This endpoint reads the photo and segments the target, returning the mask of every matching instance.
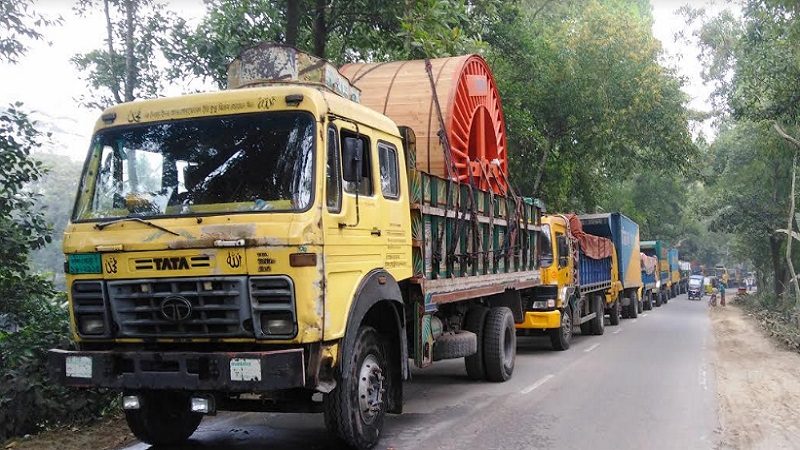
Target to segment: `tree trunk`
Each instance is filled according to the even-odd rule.
[[[299,26],[300,12],[299,14],[300,4],[299,6],[300,0],[287,0],[286,21],[287,19],[286,30],[286,36],[285,40],[286,44],[295,47],[297,46],[297,42]]]
[[[314,51],[315,55],[321,58],[326,58],[327,29],[326,18],[326,0],[316,0],[316,2],[312,33],[313,33]]]
[[[792,258],[792,248],[793,240],[792,231],[794,230],[795,196],[796,173],[797,163],[797,155],[796,153],[793,159],[790,199],[790,206],[787,233],[786,260],[793,287],[795,296],[800,295],[800,285],[798,285],[797,275],[794,269]]]
[[[124,97],[126,102],[134,101],[134,88],[137,82],[137,70],[134,52],[134,39],[135,23],[134,19],[136,4],[134,0],[125,0],[126,23],[125,42],[125,88]]]
[[[106,22],[108,56],[109,74],[111,76],[112,82],[110,88],[115,101],[119,104],[123,102],[120,92],[119,85],[119,77],[115,70],[115,62],[116,56],[113,45],[113,26],[111,20],[110,13],[109,0],[104,0],[104,11]]]
[[[777,297],[784,293],[785,279],[784,269],[781,263],[780,240],[778,233],[769,236],[770,250],[770,254],[774,275],[774,292]]]
[[[540,185],[545,169],[546,162],[551,149],[552,145],[549,140],[548,140],[543,150],[543,152],[535,179],[531,195],[535,196],[539,194],[538,193]]]

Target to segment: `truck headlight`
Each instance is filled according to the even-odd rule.
[[[535,309],[542,309],[555,308],[556,303],[555,299],[550,299],[546,300],[537,300],[533,302],[532,303],[532,308]]]
[[[105,333],[105,325],[103,316],[99,315],[83,315],[78,318],[78,322],[81,335],[101,335]]]
[[[660,288],[661,287],[661,283],[660,280],[656,280],[656,288]]]
[[[292,314],[288,312],[266,312],[261,314],[261,324],[262,332],[266,335],[290,335],[294,334],[294,322]]]

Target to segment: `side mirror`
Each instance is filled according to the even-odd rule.
[[[361,139],[350,137],[345,137],[343,142],[342,159],[342,174],[344,181],[357,183],[361,181],[361,172],[363,157],[363,142]]]

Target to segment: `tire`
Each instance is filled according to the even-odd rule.
[[[466,315],[463,328],[475,334],[477,338],[477,350],[475,354],[465,357],[465,365],[467,374],[470,379],[477,380],[483,380],[486,376],[483,346],[485,323],[489,309],[481,306],[471,308]]]
[[[654,295],[655,299],[655,306],[657,307],[661,307],[662,305],[662,294],[663,293],[659,292],[658,293]]]
[[[486,318],[484,332],[484,363],[487,381],[502,382],[511,378],[514,369],[516,352],[516,330],[513,315],[510,309],[506,307],[496,307],[489,310]]]
[[[635,291],[632,291],[629,296],[630,300],[628,318],[632,319],[636,319],[638,317],[639,303],[638,296]]]
[[[141,401],[139,410],[125,410],[125,418],[132,433],[141,441],[154,446],[167,446],[180,444],[186,441],[198,427],[204,415],[190,412],[189,394],[175,392],[151,391],[139,395]]]
[[[645,295],[646,301],[643,301],[643,309],[646,310],[652,310],[653,306],[652,295],[652,293],[648,292]]]
[[[443,334],[435,340],[433,348],[433,360],[435,361],[460,358],[475,354],[477,351],[477,342],[475,333],[467,331],[457,331],[459,332]]]
[[[556,329],[550,329],[549,332],[551,344],[554,350],[561,351],[569,349],[572,335],[572,316],[571,309],[568,305],[561,313],[561,326]]]
[[[619,325],[620,321],[620,304],[618,299],[612,305],[609,311],[609,316],[610,322],[609,320],[610,325],[615,326]]]
[[[590,320],[586,322],[582,322],[579,327],[582,335],[589,335],[593,334],[592,329],[592,324]],[[594,312],[593,308],[595,307],[594,302],[594,296],[587,297],[589,298],[583,297],[582,301],[588,304],[590,312]],[[582,314],[584,308],[582,303],[579,308]],[[581,322],[583,318],[581,315],[581,320]]]
[[[605,326],[605,297],[602,295],[598,295],[594,297],[595,305],[594,311],[597,313],[596,317],[589,322],[591,325],[593,335],[603,335]]]
[[[668,292],[664,292],[662,304],[666,305],[668,303],[669,299],[669,294]]]
[[[640,314],[643,312],[644,307],[643,302],[644,304],[643,300],[637,300],[636,305],[637,303],[637,313]],[[637,296],[638,298],[638,295]]]
[[[324,397],[324,412],[325,424],[329,431],[337,436],[349,446],[356,449],[369,449],[376,445],[380,436],[386,411],[385,392],[384,386],[401,380],[386,380],[392,373],[387,362],[385,345],[379,333],[373,327],[362,325],[358,331],[352,351],[344,353],[341,366],[336,375],[337,387]]]

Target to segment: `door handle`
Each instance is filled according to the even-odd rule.
[[[381,236],[381,230],[376,228],[373,228],[370,233],[370,234],[374,236],[379,237]]]

